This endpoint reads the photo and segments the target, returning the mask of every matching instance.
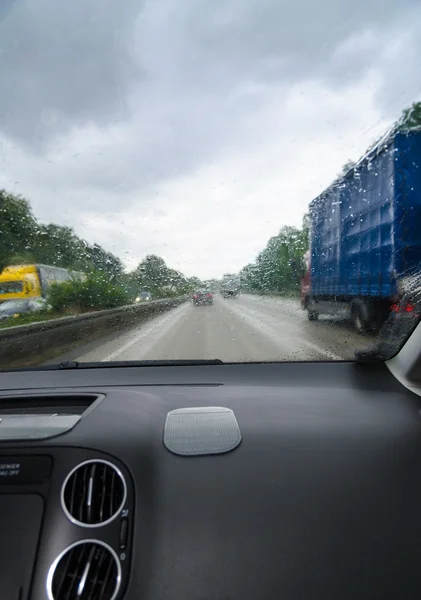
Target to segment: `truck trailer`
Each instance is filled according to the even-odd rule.
[[[308,269],[302,281],[301,298],[303,307],[307,310],[309,320],[316,320],[321,313],[350,318],[355,329],[362,333],[381,327],[396,307],[409,312],[413,309],[410,304],[402,309],[400,301],[409,286],[414,287],[414,279],[420,278],[421,268],[421,129],[404,132],[393,131],[379,143],[342,177],[336,181],[310,204],[310,250],[307,260]]]

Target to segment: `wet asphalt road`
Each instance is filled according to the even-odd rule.
[[[262,361],[277,361],[336,360],[353,359],[355,350],[367,347],[373,339],[360,336],[345,323],[322,317],[316,322],[309,322],[298,301],[284,298],[243,295],[236,299],[224,299],[216,294],[214,305],[195,307],[189,302],[117,336],[99,341],[92,347],[74,353],[73,359],[90,362],[103,361],[198,359],[220,359],[225,362]]]

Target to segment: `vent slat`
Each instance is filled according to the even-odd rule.
[[[117,558],[109,546],[102,542],[82,541],[76,543],[65,552],[58,562],[49,584],[49,594],[55,600],[111,600],[117,594],[120,583],[120,566]]]
[[[85,523],[85,507],[87,492],[87,481],[89,469],[88,467],[84,467],[82,471],[82,481],[81,483],[82,487],[81,494],[81,498],[79,502],[79,509],[78,514],[79,512],[78,520]],[[77,470],[76,473],[77,475]]]
[[[116,482],[115,484],[116,473],[117,472],[113,471],[111,477],[110,496],[110,514],[114,514],[114,505],[113,500],[114,502],[114,494],[115,488]]]
[[[101,598],[101,594],[97,594],[97,588],[102,588],[101,570],[102,570],[105,564],[106,568],[108,565],[112,570],[113,566],[113,562],[105,559],[107,559],[105,548],[97,562],[95,573],[92,573],[92,579],[91,577],[92,586],[89,598]]]
[[[99,509],[99,518],[100,522],[106,520],[111,517],[109,516],[111,515],[104,516],[104,507],[106,499],[106,481],[107,471],[104,464],[104,468],[102,469],[101,478],[101,485],[102,483],[101,490],[101,497]]]
[[[70,500],[69,498],[70,503],[69,510],[72,515],[74,511],[74,506],[77,490],[77,471],[72,479],[71,485]]]
[[[83,545],[81,551],[79,552],[72,551],[72,560],[69,565],[67,573],[67,579],[66,588],[63,590],[64,594],[63,596],[64,600],[71,600],[76,596],[79,583],[79,573],[82,565],[85,563],[84,556],[86,554],[87,548]]]
[[[113,563],[110,560],[108,563],[106,572],[104,576],[102,585],[99,593],[98,598],[102,598],[106,591],[106,590],[115,578],[114,567]]]
[[[85,522],[89,524],[95,523],[94,510],[94,506],[96,494],[96,465],[97,464],[93,463],[89,474],[87,495],[86,516]]]
[[[93,544],[90,550],[89,556],[83,572],[82,579],[87,573],[85,581],[81,580],[80,585],[83,586],[79,594],[79,588],[78,593],[84,600],[90,600],[92,597],[90,592],[92,572],[94,567],[95,561],[95,556],[97,552],[97,547]]]
[[[57,592],[59,595],[62,591],[65,580],[66,581],[70,563],[72,559],[72,554],[73,550],[72,550],[67,553],[67,554],[65,558],[65,563],[62,570],[61,574],[62,575],[58,577],[57,586]]]
[[[107,461],[99,460],[92,460],[81,464],[72,471],[66,479],[62,491],[62,503],[66,513],[72,520],[82,524],[93,526],[99,526],[109,522],[116,517],[123,508],[126,498],[126,487],[123,477],[116,467]]]

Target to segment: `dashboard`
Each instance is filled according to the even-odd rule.
[[[11,600],[119,600],[256,600],[306,600],[313,598],[352,600],[418,599],[421,588],[421,440],[420,397],[403,387],[383,364],[327,363],[283,363],[277,364],[117,367],[5,372],[0,374],[0,572],[2,597]]]

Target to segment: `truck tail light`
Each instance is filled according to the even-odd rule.
[[[415,306],[413,304],[409,303],[407,303],[404,307],[404,311],[407,312],[413,312],[415,310]]]
[[[415,305],[409,302],[408,302],[402,306],[398,303],[396,303],[392,304],[391,308],[391,312],[401,313],[404,312],[410,313],[415,311]]]

